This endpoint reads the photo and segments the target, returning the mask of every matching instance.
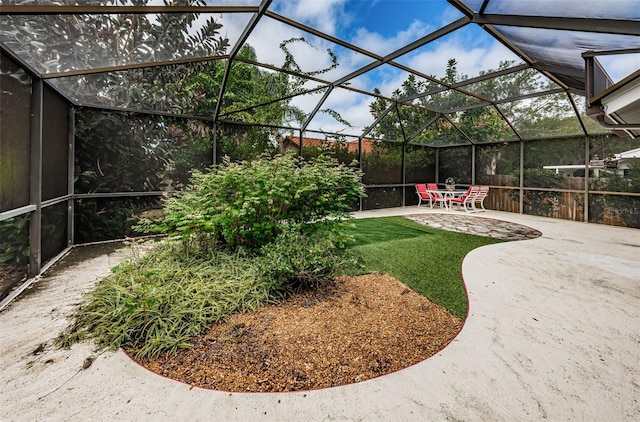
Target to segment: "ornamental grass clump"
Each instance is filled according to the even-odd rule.
[[[152,356],[165,352],[175,353],[178,349],[187,347],[190,338],[201,333],[214,323],[234,313],[250,311],[274,299],[272,283],[260,274],[257,266],[246,257],[236,254],[213,252],[206,255],[196,254],[187,257],[179,245],[169,242],[163,242],[156,245],[152,250],[138,258],[125,261],[113,269],[112,274],[101,281],[97,288],[86,296],[86,304],[76,311],[73,325],[58,337],[57,343],[62,346],[70,346],[73,342],[87,338],[94,338],[98,346],[110,348],[125,347],[135,355]]]

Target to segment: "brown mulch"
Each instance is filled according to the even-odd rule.
[[[191,348],[180,351],[176,356],[140,359],[139,363],[152,371],[197,387],[234,392],[277,392],[318,389],[358,382],[393,372],[417,363],[435,354],[451,342],[461,329],[464,322],[388,275],[370,274],[356,277],[343,277],[316,290],[296,294],[280,304],[264,306],[253,312],[234,316],[226,322],[214,325],[208,333],[193,339]]]

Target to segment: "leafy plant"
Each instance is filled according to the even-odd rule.
[[[630,227],[640,227],[640,198],[623,195],[599,194],[591,194],[589,197],[589,205],[590,219],[593,221],[601,221],[607,218],[616,219],[616,224],[623,225]],[[615,171],[600,170],[600,177],[591,180],[590,188],[597,191],[620,192],[640,192],[640,159],[633,159],[629,167],[625,172],[627,174],[622,175]]]
[[[87,337],[95,338],[102,347],[126,347],[143,357],[188,347],[188,340],[203,331],[213,322],[237,312],[249,310],[300,287],[315,287],[346,267],[357,265],[358,259],[346,251],[347,237],[345,227],[351,201],[363,194],[359,172],[320,156],[312,163],[300,163],[293,156],[278,156],[271,160],[266,158],[252,162],[226,163],[206,173],[195,173],[188,191],[167,200],[163,217],[156,223],[146,219],[138,228],[168,233],[178,240],[162,243],[142,257],[128,261],[121,265],[88,296],[88,303],[75,314],[73,325],[58,337],[58,344],[67,345]]]
[[[144,221],[137,228],[142,231],[165,233],[176,236],[189,246],[193,238],[198,238],[198,244],[206,248],[226,247],[230,250],[244,249],[255,252],[273,241],[291,224],[296,224],[305,234],[310,235],[335,222],[329,220],[348,219],[352,202],[363,195],[364,189],[359,180],[361,176],[357,170],[338,164],[335,160],[322,156],[311,163],[302,162],[290,155],[280,155],[273,158],[264,157],[250,162],[231,163],[227,161],[208,172],[196,172],[186,193],[168,199],[165,204],[165,216],[160,222]]]
[[[29,255],[29,215],[20,216],[0,221],[0,264],[15,265],[23,265],[28,261]]]
[[[347,269],[359,268],[361,264],[359,257],[350,250],[345,249],[346,242],[351,239],[341,230],[334,230],[335,224],[325,226],[323,230],[310,234],[299,234],[305,230],[295,226],[289,226],[271,243],[263,247],[260,253],[263,257],[260,264],[261,272],[269,279],[277,282],[280,290],[288,293],[291,289],[306,288],[315,288]]]

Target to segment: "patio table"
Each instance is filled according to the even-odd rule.
[[[445,207],[447,211],[451,211],[451,205],[450,200],[459,197],[463,195],[467,192],[467,188],[463,190],[439,190],[439,193],[443,196],[444,200]]]

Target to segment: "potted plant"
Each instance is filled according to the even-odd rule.
[[[448,177],[445,181],[446,189],[450,191],[453,191],[455,188],[455,179],[452,177]]]

